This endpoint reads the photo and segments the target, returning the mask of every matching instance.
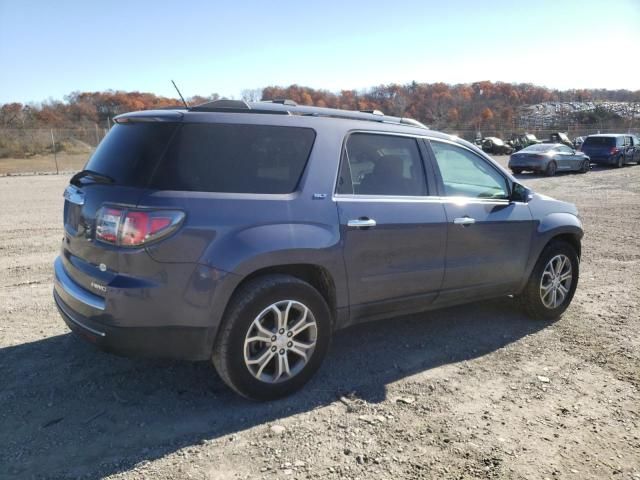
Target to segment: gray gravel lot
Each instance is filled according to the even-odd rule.
[[[578,204],[585,229],[580,284],[571,307],[560,321],[550,324],[526,320],[509,298],[357,327],[337,334],[323,369],[301,393],[275,403],[258,404],[243,400],[228,391],[208,364],[125,359],[102,353],[71,336],[59,317],[51,297],[53,261],[61,238],[62,193],[68,176],[0,177],[0,478],[157,478],[161,479],[312,478],[332,479],[447,478],[597,478],[640,479],[640,166],[545,178],[524,174],[520,179],[535,190]]]

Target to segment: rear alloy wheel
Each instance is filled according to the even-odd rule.
[[[546,246],[536,264],[522,293],[518,298],[523,308],[528,316],[535,319],[552,320],[559,318],[569,305],[574,295],[577,286],[579,275],[579,260],[577,254],[571,245],[562,241],[554,241]]]
[[[622,168],[624,165],[624,159],[622,155],[621,154],[618,158],[616,166],[618,168]]]
[[[545,171],[545,175],[550,177],[555,175],[557,170],[557,165],[555,161],[550,161]]]
[[[580,171],[581,173],[585,173],[589,172],[590,168],[590,161],[588,160],[584,160],[582,163]]]
[[[215,368],[225,383],[242,396],[256,400],[271,400],[291,394],[302,387],[313,375],[321,364],[329,345],[331,328],[331,314],[326,302],[320,293],[309,284],[295,277],[278,274],[256,278],[244,285],[232,298],[217,336],[212,357]]]

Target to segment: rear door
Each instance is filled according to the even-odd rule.
[[[633,161],[637,163],[640,163],[640,140],[637,136],[632,136],[633,148]]]
[[[634,147],[632,137],[629,135],[625,136],[624,137],[624,147],[625,163],[632,163],[634,158]]]
[[[462,297],[466,299],[512,293],[521,284],[529,254],[534,224],[530,211],[526,203],[509,201],[509,183],[506,176],[488,160],[468,148],[444,141],[430,140],[430,144],[438,177],[441,196],[447,219],[447,244],[445,276],[438,303],[458,302]]]
[[[436,186],[433,182],[430,189],[425,181],[424,148],[416,138],[376,133],[360,132],[348,135],[343,152],[340,171],[334,198],[338,207],[348,281],[352,319],[369,318],[387,315],[391,312],[399,314],[419,310],[432,302],[441,287],[444,274],[444,261],[446,238],[446,218],[444,208],[437,198],[429,195]]]

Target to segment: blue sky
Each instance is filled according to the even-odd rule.
[[[239,97],[242,89],[295,83],[335,91],[393,82],[471,82],[480,80],[528,82],[555,88],[615,88],[640,89],[640,0],[493,1],[462,0],[434,1],[300,1],[170,1],[158,0],[58,1],[0,0],[0,102],[58,99],[71,92],[112,89],[145,91],[174,97],[170,79],[176,80],[186,96],[217,94]],[[589,59],[602,59],[596,69]]]

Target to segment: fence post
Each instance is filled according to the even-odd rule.
[[[96,122],[95,127],[96,143],[96,147],[98,146],[99,142],[99,132],[98,125]]]
[[[57,155],[55,143],[54,134],[53,129],[51,129],[51,134],[52,146],[54,154],[54,160],[56,169],[56,173],[58,176],[59,172],[59,171],[57,159]]]

